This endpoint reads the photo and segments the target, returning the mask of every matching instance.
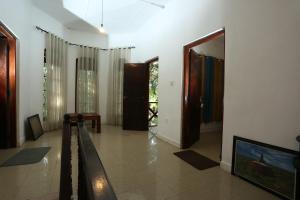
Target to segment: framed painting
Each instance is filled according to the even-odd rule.
[[[297,185],[297,172],[296,165],[298,158],[298,152],[291,150],[267,144],[243,138],[234,136],[233,149],[233,153],[232,174],[241,178],[280,197],[283,199],[295,200],[299,199],[299,185]]]
[[[30,117],[28,117],[28,123],[31,130],[33,140],[37,140],[41,135],[43,135],[44,132],[42,127],[40,119],[38,114],[34,115]]]

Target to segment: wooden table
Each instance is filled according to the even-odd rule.
[[[95,128],[95,124],[97,123],[97,133],[101,133],[101,116],[99,114],[95,113],[68,113],[68,114],[70,117],[70,122],[74,124],[77,124],[78,119],[78,115],[81,114],[83,116],[83,120],[85,121],[87,120],[91,120],[92,122],[92,128]]]

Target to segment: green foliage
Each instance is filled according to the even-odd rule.
[[[159,68],[158,62],[154,62],[150,64],[149,73],[150,71],[149,84],[149,103],[150,101],[149,105],[151,109],[157,112],[158,110],[158,66]],[[153,118],[152,119],[150,123],[150,126],[156,126],[158,122],[158,121],[157,117],[155,117]],[[152,115],[152,114],[149,110],[149,119]]]
[[[158,62],[155,62],[150,64],[150,72],[149,89],[149,98],[150,102],[157,102],[158,100]]]

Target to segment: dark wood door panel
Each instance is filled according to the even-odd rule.
[[[3,38],[0,38],[0,148],[7,148],[9,145],[8,136],[9,132],[8,119],[8,106],[9,108],[8,99],[8,89],[9,91],[8,84],[8,43],[7,39]]]
[[[136,64],[125,64],[124,69],[124,77],[123,100],[123,130],[148,130],[148,113],[149,91],[149,73],[148,66],[143,63],[138,63]]]
[[[189,54],[190,64],[189,95],[189,100],[188,98],[189,106],[189,133],[190,137],[188,142],[190,147],[192,145],[199,140],[200,133],[201,115],[201,105],[200,100],[201,96],[202,80],[202,75],[201,77],[202,70],[203,58],[199,55],[193,50],[191,50]]]
[[[2,148],[11,148],[17,146],[16,121],[16,60],[16,38],[4,25],[0,23],[0,58],[0,119],[0,136],[3,139],[0,139],[0,144],[2,141]]]

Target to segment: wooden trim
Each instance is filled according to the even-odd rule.
[[[188,119],[189,114],[188,105],[189,91],[190,83],[189,85],[190,75],[190,68],[189,53],[192,48],[199,45],[215,39],[224,35],[225,37],[225,29],[223,28],[194,41],[185,45],[183,48],[183,56],[184,54],[183,63],[183,82],[182,103],[182,113],[181,142],[181,148],[188,148],[188,141],[187,139],[189,135],[188,125],[189,121],[189,117]]]
[[[76,59],[75,74],[75,113],[77,113],[77,85],[78,71],[78,58]]]
[[[145,63],[148,65],[151,63],[159,60],[159,57],[157,56],[153,58],[146,61]]]
[[[60,183],[59,200],[71,200],[71,197],[73,193],[72,184],[72,166],[71,161],[72,157],[71,142],[72,132],[70,120],[70,116],[66,114],[65,116],[64,114],[63,131],[62,137],[61,152],[61,160],[60,179]]]
[[[0,21],[0,32],[3,36],[7,38],[9,47],[9,56],[8,60],[9,68],[8,66],[9,73],[8,77],[9,89],[9,97],[8,101],[9,105],[9,122],[10,136],[9,140],[10,142],[9,147],[15,147],[17,146],[17,142],[16,121],[16,92],[16,37],[12,34],[14,33],[10,32]]]
[[[225,33],[225,29],[223,28],[221,29],[220,29],[205,36],[201,37],[201,38],[189,43],[184,46],[186,48],[192,48],[199,45],[209,41],[211,41],[219,37],[224,35]]]

